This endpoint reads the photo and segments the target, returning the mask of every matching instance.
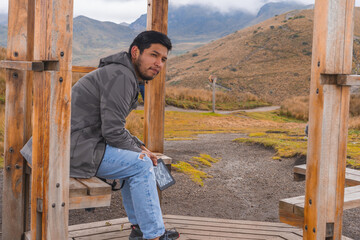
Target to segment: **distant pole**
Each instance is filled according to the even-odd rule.
[[[216,86],[215,86],[217,78],[216,76],[210,75],[209,78],[210,83],[212,83],[212,88],[213,92],[212,97],[212,112],[215,113],[215,107],[216,95],[215,93],[216,89],[215,91]]]

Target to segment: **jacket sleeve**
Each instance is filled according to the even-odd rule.
[[[117,73],[114,77],[105,83],[101,92],[100,103],[100,107],[102,126],[102,134],[106,141],[111,146],[123,149],[138,152],[142,151],[140,147],[143,143],[135,137],[130,134],[128,130],[125,129],[126,118],[129,113],[132,102],[136,94],[136,89],[133,85],[134,80],[127,76],[121,73]]]

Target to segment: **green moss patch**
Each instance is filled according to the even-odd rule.
[[[306,156],[307,148],[307,140],[304,135],[300,135],[294,132],[280,131],[275,131],[271,132],[261,132],[249,134],[249,138],[238,138],[233,141],[239,142],[243,142],[260,144],[264,146],[273,148],[277,152],[273,159],[287,158],[297,156]]]
[[[212,176],[208,174],[201,170],[201,168],[206,167],[211,167],[213,162],[214,163],[215,163],[219,161],[219,159],[214,158],[209,155],[205,154],[200,154],[200,156],[198,157],[192,157],[190,161],[188,162],[180,161],[175,164],[172,164],[172,166],[176,171],[184,173],[190,177],[190,179],[201,186],[205,185],[204,184],[203,180],[207,178],[212,178]]]

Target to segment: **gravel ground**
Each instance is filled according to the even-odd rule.
[[[235,138],[245,136],[241,134],[210,134],[199,136],[199,140],[187,141],[165,141],[165,154],[172,157],[176,161],[188,161],[192,156],[197,156],[201,153],[208,154],[221,160],[210,168],[206,168],[203,170],[214,177],[204,180],[204,186],[201,187],[193,182],[185,175],[181,173],[173,172],[177,183],[163,192],[162,210],[164,214],[185,215],[192,216],[250,220],[278,222],[278,205],[279,199],[304,195],[305,182],[294,182],[292,172],[293,166],[304,163],[306,159],[300,158],[293,158],[280,160],[273,160],[274,151],[260,146],[231,142]],[[94,213],[77,210],[70,211],[69,225],[124,217],[126,216],[121,202],[121,196],[119,192],[113,192],[111,207],[105,208],[97,208]],[[354,239],[360,239],[360,208],[344,211],[344,223],[343,234]],[[2,185],[1,183],[0,194],[2,194]],[[2,173],[0,179],[2,183]]]

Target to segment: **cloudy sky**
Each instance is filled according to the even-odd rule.
[[[110,21],[118,23],[125,22],[130,23],[137,19],[142,14],[146,13],[147,0],[74,0],[74,16],[83,15],[102,21]],[[242,9],[255,14],[263,4],[270,2],[278,2],[283,1],[294,2],[298,2],[306,4],[313,4],[315,0],[220,0],[169,0],[169,4],[172,4],[178,6],[189,4],[199,4],[207,6],[211,6],[220,11],[225,12],[229,11],[232,9]],[[0,0],[0,13],[6,13],[8,8],[8,0]],[[360,0],[356,0],[356,5],[360,7]]]

